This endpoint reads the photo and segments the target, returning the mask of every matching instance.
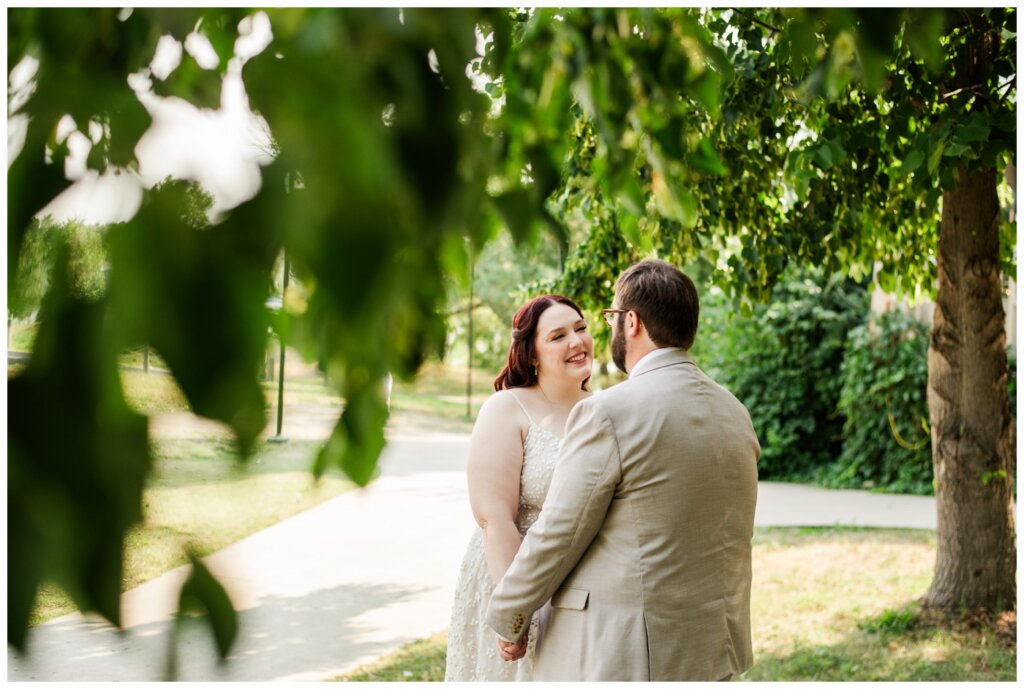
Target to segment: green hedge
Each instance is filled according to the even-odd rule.
[[[933,494],[933,473],[927,402],[927,365],[929,326],[897,311],[870,318],[866,291],[851,282],[839,279],[823,280],[813,273],[804,273],[777,286],[771,303],[755,307],[752,317],[735,315],[729,302],[722,294],[705,294],[694,357],[711,376],[737,396],[749,410],[763,450],[758,472],[761,479],[810,482],[829,486],[921,494]],[[1015,413],[1016,359],[1012,346],[1007,351],[1009,368],[1008,385],[1011,413]]]
[[[922,494],[932,493],[933,474],[927,401],[927,361],[929,337],[929,327],[900,312],[885,313],[850,332],[841,369],[842,388],[837,409],[845,417],[842,450],[837,460],[825,473],[825,482],[830,486],[859,488],[884,487],[889,491]]]
[[[735,394],[747,406],[763,449],[758,472],[762,479],[789,480],[813,480],[841,451],[843,420],[836,412],[841,386],[839,374],[848,332],[865,322],[868,310],[866,290],[852,282],[837,277],[825,281],[814,273],[804,273],[776,286],[771,303],[755,306],[752,317],[737,316],[725,296],[708,294],[702,305],[701,323],[694,352],[695,358],[714,379]]]

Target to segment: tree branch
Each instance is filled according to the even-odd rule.
[[[464,304],[450,309],[445,312],[444,316],[451,316],[467,312],[471,309],[475,310],[485,305],[482,300],[478,300],[471,305]]]
[[[729,8],[734,12],[749,19],[749,20],[758,25],[769,30],[774,33],[781,33],[781,29],[775,27],[757,18],[751,14],[744,12],[737,8]]]
[[[997,101],[1001,103],[1009,94],[1009,87],[1014,85],[1016,83],[1014,78],[1010,78],[1006,83],[997,88],[997,92],[1003,90],[1003,93],[999,97]]]
[[[941,99],[946,99],[959,94],[965,91],[969,91],[976,92],[983,86],[980,85],[973,85],[964,87],[945,93],[940,96]]]
[[[959,94],[965,91],[969,91],[982,96],[984,85],[979,84],[964,87],[942,94],[939,98],[946,99]],[[997,87],[997,95],[1001,91],[1015,84],[1015,80],[1011,78],[1006,82]],[[1007,90],[996,100],[1000,101],[1008,95],[1009,91]]]

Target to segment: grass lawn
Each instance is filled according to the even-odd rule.
[[[334,681],[382,682],[393,681],[443,681],[444,677],[447,642],[447,630],[426,638],[411,643],[394,652]]]
[[[820,681],[1012,681],[1016,680],[1015,615],[943,619],[921,613],[914,601],[925,593],[930,580],[935,554],[934,532],[904,530],[834,529],[757,529],[754,541],[752,612],[755,666],[738,679],[749,681],[809,680]],[[345,681],[443,681],[446,632],[411,644],[339,679]]]
[[[145,353],[143,347],[138,347],[127,351],[120,356],[120,366],[126,366],[143,370],[145,365]],[[148,362],[150,371],[166,371],[168,368],[166,364],[155,350],[151,348],[149,351]]]
[[[184,411],[189,411],[188,402],[172,377],[166,373],[154,372],[146,373],[140,370],[130,370],[122,368],[120,374],[125,397],[128,403],[135,411],[148,415]]]
[[[466,394],[467,370],[463,367],[447,366],[432,360],[423,366],[415,381],[405,382],[396,379],[392,390],[391,407],[393,417],[405,424],[454,432],[470,432],[479,408],[494,391],[492,381],[495,374],[477,369],[472,370],[470,404],[471,418],[467,417]]]

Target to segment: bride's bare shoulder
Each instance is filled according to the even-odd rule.
[[[486,399],[480,407],[480,411],[477,417],[477,422],[481,419],[494,420],[503,420],[506,424],[511,420],[519,421],[523,417],[522,405],[525,400],[517,395],[526,395],[530,394],[523,388],[518,388],[514,391],[510,390],[500,390]]]
[[[505,415],[520,408],[519,404],[511,390],[505,389],[494,393],[481,406],[478,418],[484,414],[491,415]]]
[[[516,392],[506,389],[495,393],[485,401],[478,412],[476,424],[477,427],[499,425],[506,426],[512,423],[516,428],[525,429],[527,422],[522,406],[522,401],[515,396],[519,394],[523,394],[521,390]]]

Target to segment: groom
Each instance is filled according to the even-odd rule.
[[[498,632],[501,657],[510,660],[523,656],[530,616],[550,599],[535,660],[534,680],[603,681],[607,680],[698,681],[727,680],[752,666],[750,623],[751,547],[760,448],[745,406],[700,370],[687,353],[696,335],[699,306],[695,287],[688,277],[665,261],[646,260],[627,269],[616,282],[613,307],[603,312],[612,329],[612,358],[630,379],[579,403],[571,413],[557,465],[543,509],[492,596],[486,622]]]

